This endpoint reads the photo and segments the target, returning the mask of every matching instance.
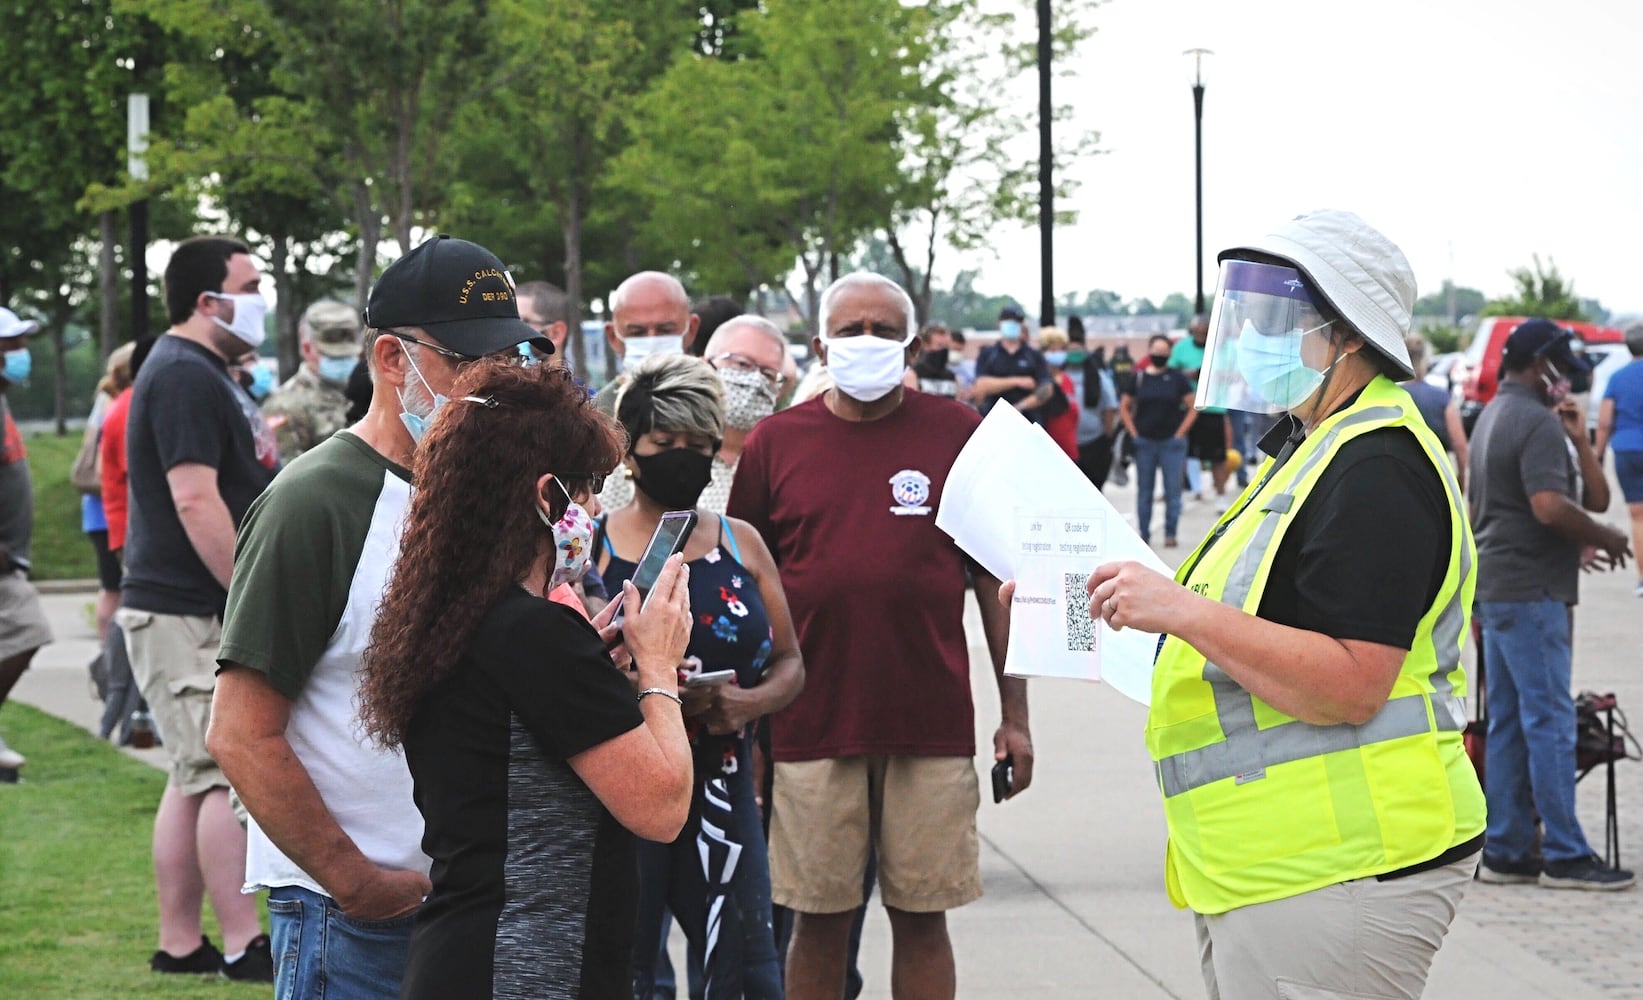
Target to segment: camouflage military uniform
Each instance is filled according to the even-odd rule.
[[[346,426],[346,414],[349,404],[342,387],[327,382],[305,364],[288,380],[274,391],[262,405],[262,411],[269,425],[275,430],[282,462],[286,464]]]

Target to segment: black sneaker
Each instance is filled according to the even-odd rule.
[[[1542,866],[1539,858],[1532,858],[1525,861],[1514,862],[1496,858],[1491,858],[1486,855],[1480,864],[1477,875],[1479,881],[1495,884],[1533,884],[1541,879]]]
[[[1596,854],[1583,858],[1558,862],[1548,861],[1539,877],[1539,883],[1542,887],[1596,891],[1616,891],[1632,887],[1636,881],[1632,871],[1608,866]]]
[[[221,966],[221,974],[229,980],[273,983],[273,965],[271,953],[271,942],[268,935],[259,935],[250,941],[240,958],[232,962],[222,961]]]
[[[151,971],[158,973],[201,974],[216,974],[222,969],[222,956],[219,950],[211,944],[208,938],[202,935],[200,947],[187,955],[179,958],[163,950],[157,950],[150,959]]]

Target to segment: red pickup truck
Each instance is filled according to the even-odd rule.
[[[1493,398],[1498,386],[1498,376],[1506,339],[1510,333],[1529,317],[1484,317],[1465,353],[1466,374],[1461,382],[1462,394],[1460,410],[1464,426],[1468,434],[1485,405]],[[1577,351],[1584,345],[1624,342],[1624,332],[1617,328],[1569,320],[1559,320],[1559,324],[1573,332]]]

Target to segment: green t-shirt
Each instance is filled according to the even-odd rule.
[[[292,703],[285,735],[336,821],[367,857],[382,867],[427,871],[429,862],[420,847],[423,824],[413,802],[411,777],[402,755],[375,747],[359,727],[356,704],[360,665],[390,573],[398,556],[402,525],[411,497],[409,473],[345,430],[317,445],[286,467],[251,506],[240,529],[218,656],[220,666],[238,665],[259,672]],[[265,835],[253,817],[247,833],[246,880],[247,887],[298,885],[325,892]]]
[[[1190,335],[1179,340],[1172,346],[1168,367],[1191,373],[1191,381],[1195,392],[1197,388],[1198,375],[1203,365],[1205,350],[1203,346],[1196,344]],[[1200,412],[1215,414],[1226,413],[1225,408],[1205,407]]]

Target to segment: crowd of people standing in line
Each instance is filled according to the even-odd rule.
[[[303,314],[301,369],[275,388],[254,356],[265,331],[261,273],[243,242],[202,236],[180,243],[164,275],[170,332],[112,357],[84,448],[92,471],[82,522],[99,555],[106,736],[131,742],[150,724],[166,748],[169,775],[152,830],[159,929],[151,970],[273,981],[282,996],[673,996],[667,927],[685,931],[692,997],[854,997],[862,914],[875,884],[890,918],[893,985],[951,997],[958,976],[945,913],[981,895],[965,594],[975,591],[1002,707],[991,759],[1012,766],[1012,797],[1031,785],[1034,760],[1024,680],[1003,674],[1010,588],[975,565],[933,523],[947,470],[983,415],[1004,402],[1041,427],[1100,489],[1133,449],[1141,537],[1150,540],[1154,484],[1162,479],[1165,548],[1177,546],[1183,490],[1197,465],[1216,494],[1218,525],[1173,581],[1131,563],[1102,566],[1088,582],[1092,617],[1162,634],[1147,734],[1170,824],[1170,898],[1194,911],[1210,995],[1267,995],[1276,981],[1416,997],[1469,879],[1616,890],[1634,879],[1595,856],[1574,818],[1569,643],[1580,569],[1623,567],[1629,540],[1591,515],[1608,507],[1607,448],[1643,542],[1643,360],[1610,380],[1595,445],[1566,395],[1587,364],[1554,322],[1525,322],[1507,340],[1501,392],[1467,441],[1452,407],[1423,389],[1423,345],[1408,335],[1414,282],[1398,249],[1350,214],[1317,213],[1224,256],[1217,308],[1176,341],[1153,337],[1143,362],[1088,349],[1081,323],[1028,336],[1020,310],[1003,311],[998,342],[966,360],[961,335],[936,323],[916,332],[906,291],[874,274],[847,274],[822,294],[816,371],[801,383],[779,328],[729,309],[707,330],[675,278],[645,271],[616,290],[607,337],[624,374],[595,394],[564,365],[564,293],[540,281],[517,286],[483,246],[436,236],[393,263],[372,288],[365,314],[324,301]],[[27,454],[6,410],[0,517],[0,700],[51,634],[28,580]],[[1461,747],[1461,643],[1475,592],[1490,672],[1487,803]],[[693,511],[697,528],[643,598],[633,584],[639,555],[665,513]],[[25,379],[29,324],[0,312],[1,388]],[[1271,819],[1332,796],[1339,838]],[[1370,917],[1386,933],[1348,948],[1331,936]],[[1372,519],[1400,525],[1408,544],[1390,548],[1360,527]],[[1346,763],[1362,770],[1363,795],[1319,776]],[[1264,422],[1261,469],[1243,469],[1244,439]],[[200,931],[207,899],[224,936],[221,950]],[[256,892],[266,891],[270,933],[261,932]],[[0,742],[0,772],[23,764]],[[1373,875],[1374,893],[1341,891]]]

